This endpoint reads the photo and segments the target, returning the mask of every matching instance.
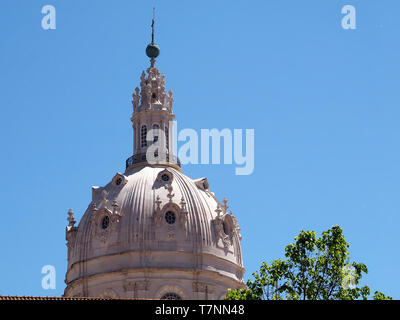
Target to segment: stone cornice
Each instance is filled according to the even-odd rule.
[[[66,274],[66,278],[68,278],[68,275],[82,264],[109,259],[110,258],[125,256],[134,255],[141,255],[150,254],[154,256],[155,254],[184,255],[188,255],[198,257],[202,257],[206,256],[229,265],[235,269],[243,274],[245,270],[244,268],[233,262],[222,258],[212,254],[203,252],[201,253],[194,253],[178,251],[162,251],[146,250],[142,250],[132,251],[127,251],[115,254],[104,255],[88,259],[89,260],[78,261],[73,263],[68,270]],[[129,268],[129,270],[137,270],[138,273],[140,269],[146,270],[175,270],[173,269],[182,270],[179,268],[171,267],[157,268],[137,267],[139,268]],[[208,271],[210,270],[200,269],[192,269],[192,272],[196,270],[202,272]],[[112,270],[105,272],[101,272],[101,274],[106,273],[111,273],[119,270]],[[186,267],[181,269],[184,270],[188,270]]]

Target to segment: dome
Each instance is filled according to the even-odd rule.
[[[154,66],[156,52],[151,53],[150,68],[140,76],[140,90],[137,86],[132,96],[133,155],[126,161],[125,173],[116,173],[108,184],[102,187],[92,187],[92,200],[77,226],[72,209],[68,211],[68,225],[66,229],[66,236],[68,251],[68,267],[65,280],[67,285],[64,296],[109,297],[159,299],[222,299],[230,288],[244,288],[240,230],[235,216],[228,209],[227,200],[219,201],[211,191],[207,178],[193,179],[182,173],[179,159],[174,155],[173,104],[174,100],[172,90],[166,92],[164,75]]]
[[[130,282],[147,286],[143,297],[161,298],[166,283],[172,293],[178,295],[183,299],[193,299],[193,287],[200,284],[203,288],[207,287],[209,297],[220,298],[226,293],[227,288],[243,287],[243,272],[239,228],[235,217],[226,210],[226,201],[223,206],[210,190],[207,178],[194,180],[183,174],[179,167],[171,165],[137,165],[131,167],[123,174],[117,173],[105,187],[93,187],[93,199],[78,225],[74,243],[70,250],[68,271],[66,277],[67,288],[66,295],[73,296],[81,293],[85,282],[91,282],[89,295],[104,296],[104,292],[112,290],[115,296],[126,296],[126,289]],[[113,288],[104,287],[103,276],[113,281]]]

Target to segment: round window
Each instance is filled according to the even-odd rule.
[[[110,220],[108,216],[105,216],[102,221],[101,227],[103,228],[101,229],[107,229],[109,225],[110,221]]]
[[[180,296],[178,294],[171,292],[164,294],[161,298],[161,300],[182,300]]]
[[[171,179],[170,178],[168,174],[162,174],[161,179],[165,182],[167,182]]]
[[[165,215],[165,219],[168,224],[174,224],[176,219],[175,213],[171,211],[167,211]]]
[[[116,180],[115,184],[118,186],[122,183],[122,178],[120,177]]]

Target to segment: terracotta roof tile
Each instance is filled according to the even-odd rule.
[[[138,300],[140,299],[130,298],[109,298],[87,297],[64,297],[32,296],[1,296],[0,294],[0,301],[56,301],[58,300],[63,301],[67,301],[72,300],[70,301],[95,300],[105,301],[114,300]]]

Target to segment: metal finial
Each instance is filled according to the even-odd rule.
[[[151,68],[153,68],[155,63],[155,58],[159,55],[160,51],[160,49],[154,42],[154,33],[155,15],[155,8],[153,8],[153,13],[152,26],[151,24],[152,30],[152,38],[151,43],[147,46],[146,50],[146,54],[150,59],[151,64]]]
[[[151,24],[152,30],[152,39],[151,43],[154,44],[154,31],[155,15],[155,7],[153,7],[153,13],[152,26]]]

